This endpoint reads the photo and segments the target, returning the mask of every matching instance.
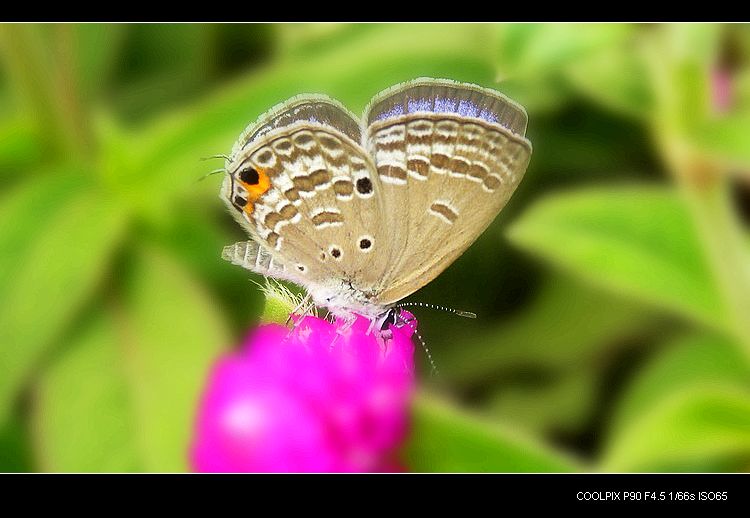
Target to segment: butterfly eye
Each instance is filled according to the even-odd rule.
[[[240,180],[246,184],[251,185],[257,185],[260,180],[260,176],[257,170],[251,167],[246,167],[239,172],[239,176]]]

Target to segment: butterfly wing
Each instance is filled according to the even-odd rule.
[[[385,207],[383,225],[390,231],[391,249],[398,252],[390,261],[382,280],[382,289],[377,301],[384,305],[402,299],[428,283],[442,272],[476,240],[505,205],[523,177],[532,151],[530,142],[524,137],[528,117],[522,107],[498,93],[476,86],[446,80],[420,79],[387,90],[374,98],[365,113],[366,145],[374,161],[381,185]]]
[[[225,247],[222,252],[222,258],[234,264],[264,276],[288,280],[296,281],[297,277],[294,272],[289,266],[276,258],[256,241],[251,240],[236,243]]]
[[[387,259],[372,261],[376,250],[388,242],[387,232],[381,224],[384,206],[372,159],[359,143],[361,139],[359,122],[335,101],[317,96],[299,96],[273,109],[246,130],[235,145],[227,165],[222,197],[236,218],[257,244],[260,253],[250,252],[250,259],[270,260],[284,269],[272,269],[245,258],[246,246],[225,251],[225,258],[263,274],[292,280],[314,292],[323,284],[356,282],[361,290],[367,290],[384,276]]]

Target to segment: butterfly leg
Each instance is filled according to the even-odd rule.
[[[356,314],[350,313],[345,316],[341,325],[337,329],[337,334],[342,334],[349,330],[355,322],[357,318]]]
[[[297,305],[290,313],[284,325],[289,325],[290,321],[294,320],[295,322],[299,320],[294,316],[302,316],[306,314],[313,306],[311,302],[311,295],[308,293]],[[304,311],[299,311],[303,308],[304,306]]]
[[[355,314],[347,314],[343,319],[342,324],[336,327],[336,334],[333,338],[330,345],[331,346],[335,345],[336,341],[348,331],[353,325],[357,318]],[[334,316],[334,324],[336,320]]]
[[[368,336],[372,333],[374,329],[377,324],[377,319],[374,318],[370,320],[370,324],[366,333],[367,337]]]

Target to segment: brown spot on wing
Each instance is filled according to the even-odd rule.
[[[352,195],[354,187],[351,181],[345,180],[337,180],[333,185],[334,192],[338,196],[347,197]]]
[[[294,187],[292,187],[284,192],[285,197],[289,200],[293,202],[299,201],[300,197],[298,189]]]
[[[313,142],[314,138],[312,134],[306,131],[298,133],[293,136],[296,145],[303,147],[307,146]]]
[[[266,239],[268,243],[272,248],[276,248],[280,238],[279,234],[275,233],[276,232],[271,232]]]
[[[324,133],[318,133],[318,140],[321,146],[325,149],[331,151],[340,151],[343,149],[342,144],[338,139]]]
[[[496,190],[501,184],[501,180],[495,175],[489,175],[485,177],[483,182],[485,187],[491,191]]]
[[[292,143],[290,139],[286,138],[284,138],[274,143],[274,145],[275,149],[281,152],[285,153],[289,152],[292,148]]]
[[[394,151],[403,150],[405,145],[403,140],[399,141],[379,143],[377,145],[379,150],[390,151]]]
[[[430,212],[443,217],[449,222],[451,223],[455,222],[459,215],[456,211],[447,205],[443,203],[439,202],[434,202],[430,207]]]
[[[281,217],[286,220],[290,220],[294,218],[299,212],[295,206],[291,204],[287,204],[282,207],[279,211]]]
[[[279,213],[273,212],[269,212],[266,216],[264,220],[264,225],[270,229],[274,229],[277,223],[281,221],[287,219],[282,217]]]
[[[412,157],[407,162],[407,170],[423,178],[427,178],[429,171],[430,166],[430,162],[425,158],[417,157]]]
[[[453,172],[457,174],[465,175],[469,169],[470,165],[468,161],[460,157],[455,157],[449,162],[448,168]]]
[[[310,192],[314,191],[314,184],[309,176],[299,176],[292,179],[294,186],[298,191],[303,192]]]
[[[313,216],[311,220],[315,226],[331,225],[336,224],[343,223],[343,217],[340,213],[329,211],[323,211]]]
[[[402,168],[398,166],[390,165],[382,165],[378,167],[378,172],[380,176],[389,177],[401,180],[407,180],[407,172]]]
[[[483,181],[489,173],[488,169],[484,165],[480,163],[472,163],[467,172],[467,176],[470,178],[481,180]]]
[[[430,158],[432,166],[437,168],[444,169],[447,167],[451,158],[446,155],[438,153],[433,153]]]
[[[273,162],[273,157],[274,159],[273,152],[269,149],[265,147],[262,151],[255,155],[254,159],[260,164],[264,166],[270,166]]]
[[[309,177],[314,187],[317,187],[325,185],[331,182],[332,178],[330,171],[324,169],[320,169],[310,173]]]

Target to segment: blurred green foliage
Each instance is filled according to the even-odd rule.
[[[227,151],[246,124],[276,103],[301,92],[326,92],[358,112],[378,90],[418,76],[446,77],[496,88],[522,103],[529,112],[534,155],[526,177],[510,204],[477,242],[438,279],[410,298],[477,311],[478,321],[420,311],[420,327],[443,374],[435,380],[424,374],[423,391],[415,404],[414,429],[403,463],[414,471],[743,470],[750,468],[750,243],[745,215],[750,184],[750,27],[738,25],[461,24],[125,25],[0,25],[0,471],[178,471],[187,469],[186,455],[198,393],[214,357],[235,343],[260,314],[262,297],[248,273],[219,259],[222,246],[244,238],[217,198],[219,177],[196,181],[214,167],[200,158]]]

